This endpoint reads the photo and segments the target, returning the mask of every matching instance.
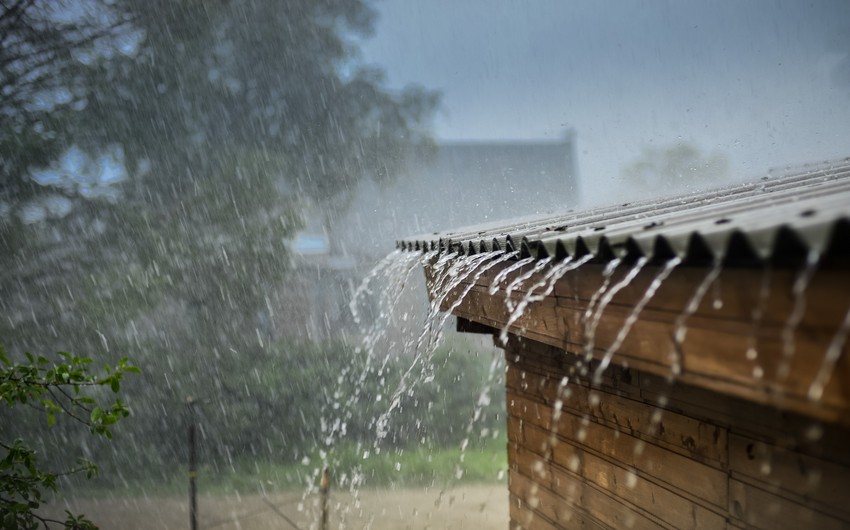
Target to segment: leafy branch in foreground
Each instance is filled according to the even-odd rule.
[[[106,366],[102,375],[90,371],[91,360],[60,351],[56,360],[26,353],[26,362],[12,362],[0,344],[0,402],[7,406],[26,405],[44,415],[48,426],[52,427],[58,416],[66,416],[89,428],[92,434],[112,439],[111,426],[129,414],[129,408],[117,398],[101,400],[101,404],[93,397],[100,388],[107,388],[117,395],[125,374],[141,372],[124,358],[113,368]],[[12,441],[0,439],[0,447],[5,453],[0,463],[0,526],[5,529],[32,529],[42,526],[48,529],[52,523],[70,529],[87,529],[96,528],[88,519],[68,513],[65,521],[46,518],[34,513],[42,504],[44,491],[57,491],[57,478],[83,472],[88,479],[96,476],[99,468],[93,463],[80,457],[75,465],[60,471],[48,471],[39,467],[37,452],[19,438]],[[3,436],[9,435],[10,428]]]

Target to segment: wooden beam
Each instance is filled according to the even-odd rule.
[[[821,398],[811,400],[808,393],[820,370],[826,352],[850,306],[850,270],[825,268],[815,271],[805,291],[798,297],[793,288],[800,277],[800,271],[781,269],[766,271],[747,269],[724,269],[685,323],[686,335],[680,345],[674,339],[681,315],[709,270],[682,267],[673,271],[649,301],[618,348],[608,351],[616,342],[624,324],[662,268],[645,266],[630,284],[617,293],[603,311],[589,304],[604,282],[603,265],[587,264],[566,274],[555,284],[552,294],[541,301],[530,303],[523,313],[508,329],[511,334],[544,343],[574,354],[588,354],[596,360],[608,358],[614,366],[631,367],[663,377],[674,377],[684,383],[824,420],[850,426],[850,356],[844,343]],[[506,306],[504,285],[530,270],[530,266],[510,274],[500,290],[491,296],[489,287],[496,275],[508,265],[497,266],[483,273],[474,284],[460,283],[442,302],[446,311],[462,293],[469,291],[453,312],[457,317],[483,326],[476,329],[501,330],[512,318]],[[548,269],[543,269],[514,290],[511,297],[514,305],[522,299],[530,286],[541,281]],[[622,281],[632,266],[622,264],[611,277],[610,286]],[[591,348],[588,331],[597,311],[598,318]],[[434,272],[426,266],[426,276],[431,280]],[[797,326],[786,326],[799,314]],[[675,376],[672,371],[679,364],[682,372]]]
[[[480,334],[497,335],[500,331],[493,327],[462,317],[457,317],[456,332],[467,333]]]

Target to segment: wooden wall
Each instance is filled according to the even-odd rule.
[[[559,528],[594,529],[693,529],[698,528],[827,529],[850,528],[850,429],[697,387],[671,383],[659,375],[611,366],[599,387],[593,387],[582,373],[580,359],[555,347],[512,335],[506,349],[511,514],[511,527],[531,530]]]
[[[823,266],[815,273],[802,298],[796,299],[792,291],[801,271],[792,269],[724,269],[692,316],[686,320],[687,334],[680,347],[682,372],[678,379],[684,383],[754,402],[769,404],[850,427],[850,340],[843,344],[821,399],[810,399],[807,393],[826,358],[825,354],[850,307],[850,269]],[[611,360],[612,365],[627,366],[664,377],[671,373],[676,323],[707,272],[701,267],[679,267],[667,278],[643,310]],[[566,350],[582,352],[587,340],[587,312],[595,293],[603,283],[602,266],[590,262],[560,279],[549,296],[526,307],[521,317],[508,327],[512,333]],[[442,310],[450,310],[453,301],[468,290],[452,314],[500,331],[508,322],[510,313],[506,307],[504,287],[492,295],[488,288],[500,269],[494,268],[466,280],[476,284],[463,283],[443,299]],[[661,270],[656,266],[645,266],[629,285],[616,294],[600,315],[594,338],[593,355],[600,360],[622,329],[625,321]],[[546,271],[539,272],[511,294],[515,303],[522,299],[527,287],[535,284]],[[618,283],[632,266],[623,265],[615,272],[610,284]],[[797,309],[802,309],[799,324],[789,329],[787,324]],[[791,352],[785,351],[785,331],[792,331]],[[755,360],[744,354],[752,345],[758,353]],[[753,315],[757,307],[763,313],[758,321]],[[787,365],[788,373],[781,376],[783,364]],[[529,269],[525,268],[513,274],[508,280]]]

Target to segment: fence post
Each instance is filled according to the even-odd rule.
[[[331,476],[328,466],[323,469],[320,485],[320,490],[322,509],[321,530],[328,530],[329,516],[329,493],[331,481]]]
[[[189,485],[190,507],[190,530],[197,530],[197,497],[196,478],[197,474],[196,463],[196,427],[194,401],[190,396],[187,400],[189,411],[188,441],[189,447]]]

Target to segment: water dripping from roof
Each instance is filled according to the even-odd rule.
[[[425,365],[441,342],[443,337],[443,326],[452,311],[442,314],[441,308],[451,295],[466,281],[467,285],[450,304],[452,310],[458,306],[474,286],[478,279],[488,270],[497,264],[514,257],[513,253],[505,254],[498,251],[463,257],[456,253],[444,254],[432,265],[432,278],[429,290],[434,294],[423,328],[416,342],[411,363],[403,373],[396,389],[392,394],[389,407],[376,421],[376,448],[387,435],[390,417],[400,407],[402,395],[413,390],[417,383],[411,379],[415,369]]]
[[[488,254],[488,258],[493,260],[481,267],[475,273],[471,281],[467,282],[467,286],[447,309],[441,322],[441,326],[453,312],[463,301],[480,279],[483,274],[497,265],[516,257],[520,251],[514,251],[506,253],[502,253],[502,251],[494,251]],[[498,256],[495,260],[491,258]]]
[[[648,261],[648,257],[640,257],[622,279],[605,292],[600,299],[597,307],[590,322],[586,328],[585,347],[586,358],[590,359],[593,353],[596,331],[605,310],[615,295],[631,283]]]
[[[631,329],[637,321],[641,312],[647,304],[653,297],[664,282],[682,261],[680,257],[674,257],[666,262],[664,266],[656,275],[638,302],[632,309],[622,325],[614,341],[606,350],[594,374],[594,384],[601,384],[602,375],[609,365],[613,356],[622,345]]]
[[[543,300],[553,292],[556,282],[568,272],[575,270],[592,259],[594,255],[588,254],[574,262],[570,256],[566,258],[551,268],[544,276],[544,277],[530,287],[520,302],[514,307],[500,333],[500,340],[502,344],[506,344],[508,337],[508,330],[524,313],[529,304]],[[546,286],[542,291],[538,292],[539,288]]]
[[[369,287],[373,280],[385,269],[395,262],[398,257],[403,254],[401,250],[393,250],[376,265],[371,270],[363,279],[358,287],[355,291],[349,304],[349,307],[356,324],[360,324],[359,303],[362,298],[367,294],[371,293]]]
[[[424,328],[417,342],[417,349],[421,349],[424,343],[426,351],[436,347],[438,340],[441,335],[441,328],[446,319],[440,317],[442,304],[450,294],[474,272],[476,268],[497,254],[491,252],[464,257],[460,257],[456,254],[449,254],[454,258],[448,267],[435,268],[434,272],[435,276],[433,292],[434,294]]]
[[[835,365],[840,357],[847,340],[848,334],[850,334],[850,307],[848,310],[839,328],[834,335],[830,342],[818,371],[808,390],[808,396],[810,400],[817,401],[821,399],[826,386],[831,378]]]
[[[517,270],[535,261],[534,257],[529,257],[520,260],[499,272],[493,280],[489,288],[489,294],[494,295],[498,290],[502,282],[504,282],[508,275]]]
[[[798,273],[792,286],[793,308],[789,314],[782,331],[782,357],[778,366],[776,374],[778,380],[785,380],[789,374],[796,347],[795,336],[796,331],[805,313],[806,305],[806,292],[820,262],[820,252],[811,249],[807,254],[805,263]]]
[[[521,288],[524,283],[531,277],[539,272],[549,264],[552,260],[552,258],[548,257],[543,259],[538,260],[531,269],[519,275],[508,284],[505,290],[505,303],[510,313],[514,310],[515,306],[511,300],[511,296],[514,290]]]
[[[709,288],[717,279],[722,271],[722,259],[716,256],[711,268],[695,290],[682,312],[677,318],[674,324],[673,335],[673,348],[670,354],[671,368],[671,378],[675,379],[681,374],[683,366],[683,355],[682,346],[687,334],[687,329],[686,322],[697,310],[700,304]]]
[[[766,306],[770,293],[772,274],[772,269],[770,265],[766,264],[762,274],[757,302],[752,312],[752,324],[750,333],[747,339],[747,349],[745,353],[746,360],[753,362],[753,377],[760,380],[764,375],[764,370],[759,361],[758,356],[758,338],[763,320]]]

